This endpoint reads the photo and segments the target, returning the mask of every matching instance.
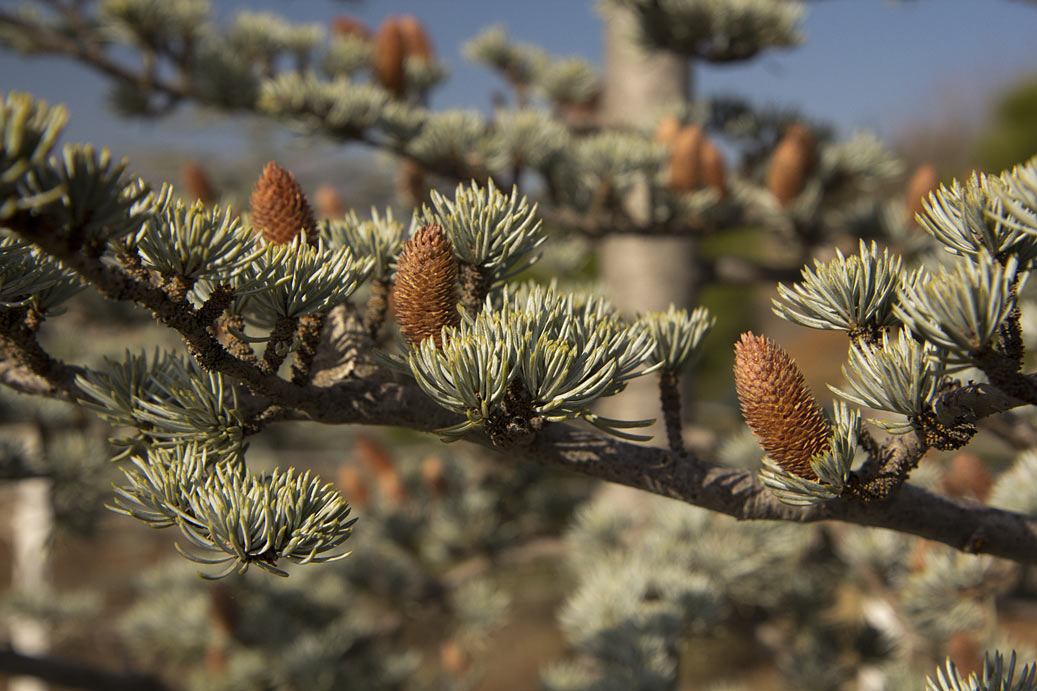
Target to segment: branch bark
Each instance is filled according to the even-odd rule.
[[[35,677],[46,682],[63,686],[91,691],[172,691],[159,679],[147,675],[121,674],[62,659],[32,657],[18,653],[10,649],[0,649],[0,671],[12,676],[22,675]]]

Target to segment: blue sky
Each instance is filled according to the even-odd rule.
[[[1019,0],[828,0],[809,4],[805,25],[806,41],[798,48],[770,52],[744,65],[696,68],[696,91],[705,95],[721,92],[741,93],[762,104],[795,105],[811,116],[833,122],[842,133],[867,127],[890,139],[910,125],[945,119],[947,112],[979,118],[991,93],[1020,74],[1037,72],[1037,5]],[[413,13],[426,22],[440,55],[452,69],[450,79],[433,94],[432,106],[488,108],[489,93],[501,85],[489,71],[467,62],[461,54],[462,43],[490,24],[503,24],[514,38],[538,44],[557,55],[578,55],[600,64],[602,27],[592,0],[368,0],[358,3],[329,0],[212,0],[219,17],[226,18],[239,8],[277,11],[297,21],[326,21],[336,14],[354,14],[373,26],[388,14]],[[104,103],[105,82],[88,70],[63,59],[28,59],[0,52],[0,90],[28,90],[50,101],[64,101],[73,113],[66,140],[87,140],[126,155],[141,147],[172,146],[184,150],[232,150],[248,141],[239,123],[188,110],[156,124],[121,121],[109,114]],[[14,6],[16,0],[0,0],[0,7]]]

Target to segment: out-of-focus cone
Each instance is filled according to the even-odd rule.
[[[421,467],[421,475],[423,484],[429,494],[438,497],[442,497],[446,495],[447,491],[447,485],[445,467],[442,458],[438,456],[428,456],[422,460]]]
[[[389,92],[398,98],[402,96],[404,92],[406,78],[405,70],[406,42],[399,17],[388,17],[383,22],[373,38],[373,68],[376,81]]]
[[[966,452],[960,452],[953,457],[950,468],[941,479],[942,488],[947,494],[957,497],[967,497],[985,501],[993,485],[993,479],[980,458],[973,454]]]
[[[726,167],[723,155],[717,146],[707,137],[703,137],[701,148],[701,162],[703,182],[717,192],[720,199],[724,199],[727,195],[726,174]]]
[[[449,640],[441,644],[440,651],[440,659],[443,669],[448,673],[456,678],[464,675],[468,668],[468,662],[467,657],[459,645],[455,641]]]
[[[416,57],[427,60],[435,56],[434,48],[430,38],[423,24],[415,16],[407,14],[399,18],[399,26],[403,38],[406,57]]]
[[[197,161],[187,161],[181,169],[181,178],[185,189],[188,194],[207,206],[214,204],[218,196],[215,191],[204,168]]]
[[[331,21],[331,31],[335,36],[346,37],[356,37],[368,40],[370,39],[370,32],[366,25],[360,20],[355,17],[347,15],[340,15],[335,17]]]
[[[958,669],[960,675],[967,677],[982,670],[983,666],[983,650],[973,633],[966,631],[958,631],[950,636],[947,641],[946,650],[948,656]]]
[[[240,609],[232,594],[231,590],[225,584],[215,583],[210,588],[210,618],[212,635],[206,650],[206,666],[210,673],[220,675],[226,672],[228,664],[228,650],[240,617]]]
[[[349,504],[358,508],[365,508],[369,503],[369,495],[367,483],[359,469],[351,465],[341,465],[337,474],[337,484],[340,491]]]
[[[406,499],[406,490],[393,460],[385,446],[372,437],[361,435],[355,441],[353,449],[354,456],[370,469],[374,475],[380,491],[390,505],[397,505]]]
[[[670,147],[683,126],[681,120],[674,115],[670,114],[665,116],[659,121],[654,134],[654,141]]]
[[[441,329],[445,326],[457,326],[461,320],[457,310],[458,297],[457,288],[458,269],[450,240],[438,224],[423,226],[405,244],[397,260],[397,270],[394,284],[393,301],[397,321],[403,334],[413,346],[430,337],[434,339],[437,347],[442,347]]]
[[[426,178],[424,170],[417,162],[406,158],[400,160],[396,175],[396,182],[397,192],[401,200],[417,209],[425,199],[426,191]]]
[[[261,230],[264,239],[270,244],[281,244],[291,242],[301,231],[309,238],[316,238],[316,221],[312,210],[295,177],[291,172],[271,161],[265,167],[252,192],[250,200],[251,220],[254,227]]]
[[[782,207],[786,206],[801,193],[809,176],[816,164],[816,146],[809,128],[799,123],[793,123],[787,129],[774,151],[766,177],[767,188]]]
[[[322,218],[340,218],[346,213],[347,208],[343,200],[336,189],[329,184],[322,184],[316,190],[314,196],[315,205],[319,214]]]
[[[916,168],[907,182],[905,197],[905,207],[910,221],[914,222],[916,215],[923,213],[924,209],[923,203],[927,196],[939,186],[939,178],[935,167],[930,164],[924,164]]]
[[[704,136],[700,126],[688,126],[681,129],[674,138],[672,143],[669,161],[669,186],[672,190],[682,192],[690,192],[700,187],[703,181],[702,148]]]

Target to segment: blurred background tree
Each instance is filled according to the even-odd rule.
[[[320,427],[311,423],[273,426],[250,438],[249,467],[267,471],[283,459],[335,479],[360,519],[348,560],[297,569],[283,582],[254,572],[209,585],[181,561],[166,564],[170,539],[100,515],[112,473],[103,440],[121,433],[67,406],[6,393],[9,440],[3,467],[24,494],[18,507],[49,506],[15,522],[12,535],[29,536],[23,526],[54,520],[51,563],[26,566],[48,538],[32,537],[4,602],[17,650],[0,659],[5,668],[85,688],[705,688],[911,688],[947,654],[964,670],[980,669],[983,649],[1015,648],[1032,660],[1034,584],[1031,571],[1005,561],[963,555],[912,537],[831,523],[819,527],[743,524],[677,503],[458,446],[443,447],[407,431]],[[389,18],[374,28],[345,15],[305,26],[247,10],[210,26],[204,4],[113,0],[100,3],[46,2],[0,13],[0,35],[17,51],[70,56],[112,78],[111,105],[120,116],[166,122],[190,103],[238,115],[257,110],[270,120],[250,119],[247,155],[211,162],[165,151],[133,157],[133,168],[155,183],[171,179],[184,197],[244,209],[264,162],[287,157],[321,214],[334,219],[392,205],[405,229],[409,211],[470,178],[517,186],[540,201],[552,248],[524,277],[582,287],[595,280],[625,314],[705,303],[720,319],[703,356],[703,374],[685,405],[676,440],[656,425],[655,443],[756,471],[760,453],[737,417],[730,380],[730,347],[740,330],[763,325],[780,340],[793,339],[815,391],[840,378],[831,340],[782,327],[763,316],[776,281],[794,282],[807,259],[855,251],[857,237],[880,238],[910,256],[931,249],[910,214],[935,183],[996,159],[998,171],[1035,153],[1022,137],[1033,122],[1022,91],[1005,99],[994,134],[979,138],[978,158],[923,171],[865,134],[846,138],[806,114],[731,97],[701,97],[691,88],[694,65],[745,61],[800,41],[800,4],[769,1],[606,2],[604,73],[583,60],[552,55],[491,28],[468,43],[468,56],[498,72],[505,86],[492,113],[424,111],[446,74],[415,18]],[[968,453],[933,454],[911,478],[931,490],[1033,513],[1028,494],[1011,495],[1033,477],[1031,415],[1021,410]],[[104,357],[178,344],[142,310],[82,294],[42,340],[61,359],[98,366]],[[608,417],[662,419],[654,376],[607,408]],[[361,141],[399,158],[346,154],[331,142]],[[307,136],[284,140],[284,124]],[[370,304],[366,286],[356,303]]]

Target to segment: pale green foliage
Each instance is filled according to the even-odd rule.
[[[125,178],[126,160],[114,164],[107,148],[98,152],[91,146],[65,146],[60,159],[51,158],[46,165],[31,169],[26,176],[25,185],[31,198],[59,187],[65,191],[60,198],[48,203],[34,204],[34,212],[51,220],[77,244],[85,245],[98,252],[110,241],[137,231],[150,211],[145,186]]]
[[[16,185],[21,178],[34,167],[43,165],[67,119],[67,111],[63,106],[49,107],[46,102],[35,100],[30,95],[11,92],[0,104],[0,220],[12,215],[15,211],[51,201],[59,197],[64,191],[60,186],[37,190],[35,195],[27,196],[15,193]]]
[[[513,41],[509,38],[504,26],[493,26],[485,29],[464,45],[464,54],[468,59],[485,64],[503,73],[506,78],[517,84],[525,85],[533,82],[550,59],[540,47]]]
[[[980,631],[991,627],[996,614],[989,598],[992,589],[986,584],[989,579],[998,578],[996,563],[991,558],[940,549],[925,553],[924,568],[909,575],[902,586],[900,595],[902,611],[916,631],[935,640],[943,640],[958,631]]]
[[[966,679],[962,678],[953,662],[948,660],[945,667],[938,669],[936,680],[927,676],[926,691],[1037,691],[1037,664],[1027,664],[1020,669],[1016,678],[1016,655],[1014,650],[1006,664],[1003,654],[996,650],[992,659],[988,652],[984,658],[984,667],[981,675],[972,674]]]
[[[212,577],[220,578],[234,571],[243,572],[252,564],[278,575],[288,575],[276,565],[281,558],[301,564],[331,561],[345,557],[346,553],[328,555],[350,536],[355,519],[347,520],[349,506],[330,484],[322,484],[308,472],[299,475],[293,468],[261,476],[248,471],[243,464],[208,459],[206,449],[189,444],[171,450],[151,448],[144,453],[131,456],[133,468],[124,470],[129,485],[118,488],[114,509],[160,528],[176,525],[192,545],[214,555],[204,557],[180,550],[188,558],[205,564],[230,563],[226,571]]]
[[[856,132],[848,139],[823,148],[820,163],[821,175],[827,179],[851,179],[855,186],[875,192],[879,185],[894,182],[902,176],[904,171],[903,162],[884,144],[874,134],[867,132]]]
[[[1037,450],[1031,449],[1018,455],[1013,465],[1006,471],[999,475],[991,491],[988,503],[993,506],[1030,515],[1037,515]]]
[[[650,370],[638,370],[645,363],[654,344],[645,331],[620,323],[604,299],[589,297],[582,300],[542,287],[533,287],[525,297],[505,295],[502,306],[495,309],[490,301],[474,319],[467,319],[457,328],[444,328],[443,349],[437,349],[433,340],[428,338],[408,353],[407,360],[418,384],[440,405],[465,415],[467,421],[438,432],[456,438],[471,430],[480,428],[500,413],[509,381],[519,380],[531,397],[533,412],[548,422],[580,417],[611,433],[624,436],[618,428],[642,423],[626,423],[604,419],[591,413],[591,404],[599,398],[620,392],[628,380]]]
[[[163,351],[158,351],[150,361],[146,355],[127,353],[124,362],[108,360],[106,370],[93,370],[78,379],[78,385],[95,401],[84,403],[114,425],[134,428],[136,433],[130,438],[112,441],[131,449],[142,444],[155,447],[177,447],[188,441],[196,441],[224,457],[239,456],[243,451],[242,421],[239,416],[236,390],[229,379],[218,373],[204,371],[194,360],[187,360]]]
[[[390,99],[389,93],[376,86],[367,84],[355,84],[342,77],[329,82],[318,79],[313,73],[286,73],[262,82],[257,106],[261,111],[290,123],[306,133],[313,134],[321,133],[344,137],[356,137],[379,122],[382,113]]]
[[[264,251],[251,231],[228,209],[222,209],[216,206],[207,207],[199,201],[191,206],[172,196],[172,188],[167,185],[154,198],[159,209],[144,224],[133,242],[139,253],[144,265],[163,274],[182,277],[189,285],[200,279],[228,281],[241,272]]]
[[[541,68],[538,77],[538,85],[548,100],[559,103],[586,103],[596,95],[600,88],[597,72],[587,61],[579,58],[567,58],[549,62]]]
[[[493,122],[494,127],[486,146],[488,159],[487,164],[492,170],[511,174],[513,169],[527,166],[536,170],[547,170],[562,157],[570,142],[569,130],[560,122],[539,109],[525,108],[523,109],[497,111]]]
[[[816,482],[790,473],[765,456],[763,460],[764,467],[760,472],[760,477],[780,501],[793,505],[812,505],[840,496],[847,480],[858,449],[857,440],[861,423],[859,411],[850,409],[840,401],[836,401],[833,406],[832,435],[830,439],[831,448],[811,459],[811,467],[819,478]]]
[[[950,270],[942,267],[936,275],[923,271],[917,280],[903,287],[893,312],[910,330],[948,352],[948,362],[957,365],[969,365],[977,353],[990,346],[1001,324],[1015,303],[1013,285],[1019,288],[1026,278],[1018,272],[1019,261],[1013,255],[1002,265],[984,253],[978,255],[971,261],[957,261]]]
[[[994,190],[1008,213],[1016,217],[1006,222],[1023,232],[1032,235],[1037,235],[1037,158],[1033,158],[1002,174],[1000,180],[1001,184]],[[996,219],[999,214],[993,213]]]
[[[321,24],[292,24],[280,16],[267,12],[240,11],[236,15],[226,38],[232,48],[246,59],[272,61],[283,53],[291,53],[301,57],[307,56],[324,39],[325,31]]]
[[[468,187],[459,184],[452,201],[433,189],[430,196],[432,206],[422,206],[422,217],[425,224],[440,224],[453,245],[455,255],[459,261],[476,266],[489,273],[494,283],[500,284],[532,265],[539,258],[533,253],[546,239],[541,222],[536,216],[537,205],[531,206],[525,196],[520,197],[515,187],[508,196],[497,189],[491,179],[485,187],[474,182]]]
[[[798,44],[802,39],[800,24],[805,13],[803,3],[796,1],[764,0],[604,0],[609,3],[628,8],[638,16],[643,40],[651,46],[706,60],[720,62],[747,59],[767,47],[785,47]]]
[[[405,59],[404,66],[405,82],[410,90],[419,94],[424,92],[447,78],[448,71],[445,65],[437,60],[414,55],[410,55]]]
[[[955,180],[949,186],[941,186],[924,201],[926,212],[918,216],[922,227],[950,252],[967,257],[976,257],[984,253],[999,258],[1011,255],[1017,257],[1021,268],[1026,269],[1037,255],[1037,235],[1025,231],[1016,218],[1009,215],[1008,209],[1015,209],[1021,219],[1028,213],[1018,207],[1021,196],[1003,193],[1005,189],[1018,189],[1020,185],[1005,185],[996,177],[980,173],[972,176],[962,185]],[[1012,180],[1007,173],[1003,179]]]
[[[406,143],[406,151],[421,161],[430,163],[443,162],[449,164],[460,165],[469,163],[470,152],[478,148],[486,134],[487,126],[483,117],[476,111],[458,111],[429,114],[417,136]]]
[[[330,77],[349,77],[370,65],[373,51],[370,41],[358,36],[336,36],[331,40],[327,51],[320,64],[323,72]]]
[[[75,274],[65,269],[59,261],[53,259],[32,246],[7,235],[0,235],[0,306],[9,307],[31,304],[42,313],[50,312],[84,287],[82,280]]]
[[[665,147],[649,138],[638,134],[608,131],[576,140],[564,163],[564,167],[555,177],[561,190],[568,197],[567,201],[579,210],[586,210],[594,205],[620,198],[640,182],[647,182],[655,178],[667,157]]]
[[[211,8],[208,0],[179,0],[175,3],[164,0],[103,0],[99,7],[99,14],[113,33],[135,43],[152,48],[161,47],[168,36],[189,37],[196,36],[209,19]]]
[[[678,310],[671,304],[667,311],[650,313],[641,317],[637,323],[638,327],[646,329],[654,343],[654,349],[648,363],[653,364],[658,363],[662,369],[674,372],[678,372],[695,361],[700,353],[700,347],[703,340],[717,321],[704,307],[698,307],[689,314],[685,309]]]
[[[932,345],[920,343],[902,329],[896,337],[891,338],[887,332],[883,334],[881,344],[871,344],[862,340],[851,344],[848,362],[842,367],[850,391],[830,386],[831,390],[843,398],[859,405],[898,413],[909,416],[916,416],[928,409],[935,400],[943,375],[936,349]],[[880,423],[889,429],[903,432],[911,428],[910,422],[902,424]]]
[[[402,145],[418,135],[421,131],[430,116],[430,112],[422,108],[413,106],[395,101],[391,101],[382,109],[378,124],[379,129],[390,139]]]
[[[323,239],[313,248],[300,233],[291,243],[266,245],[263,252],[244,271],[241,287],[252,295],[249,304],[261,322],[270,322],[279,318],[295,318],[326,310],[344,301],[367,276],[374,264],[374,258],[355,256],[350,248],[345,246],[332,250],[325,246]],[[278,277],[271,282],[267,276]]]
[[[861,240],[858,255],[845,256],[839,249],[834,260],[825,262],[815,259],[813,269],[805,266],[802,270],[803,281],[790,287],[779,283],[778,290],[779,298],[773,300],[773,310],[777,315],[795,323],[812,328],[850,331],[859,328],[877,329],[898,324],[893,312],[898,290],[903,283],[901,258],[895,255],[891,257],[885,248],[880,256],[875,242],[868,245]]]
[[[341,219],[330,219],[322,223],[321,232],[327,239],[330,248],[348,247],[355,256],[373,259],[373,263],[370,278],[387,281],[391,268],[405,241],[416,230],[417,220],[413,215],[407,228],[394,219],[392,208],[387,209],[384,216],[380,215],[376,209],[372,208],[370,220],[361,220],[352,209]]]

